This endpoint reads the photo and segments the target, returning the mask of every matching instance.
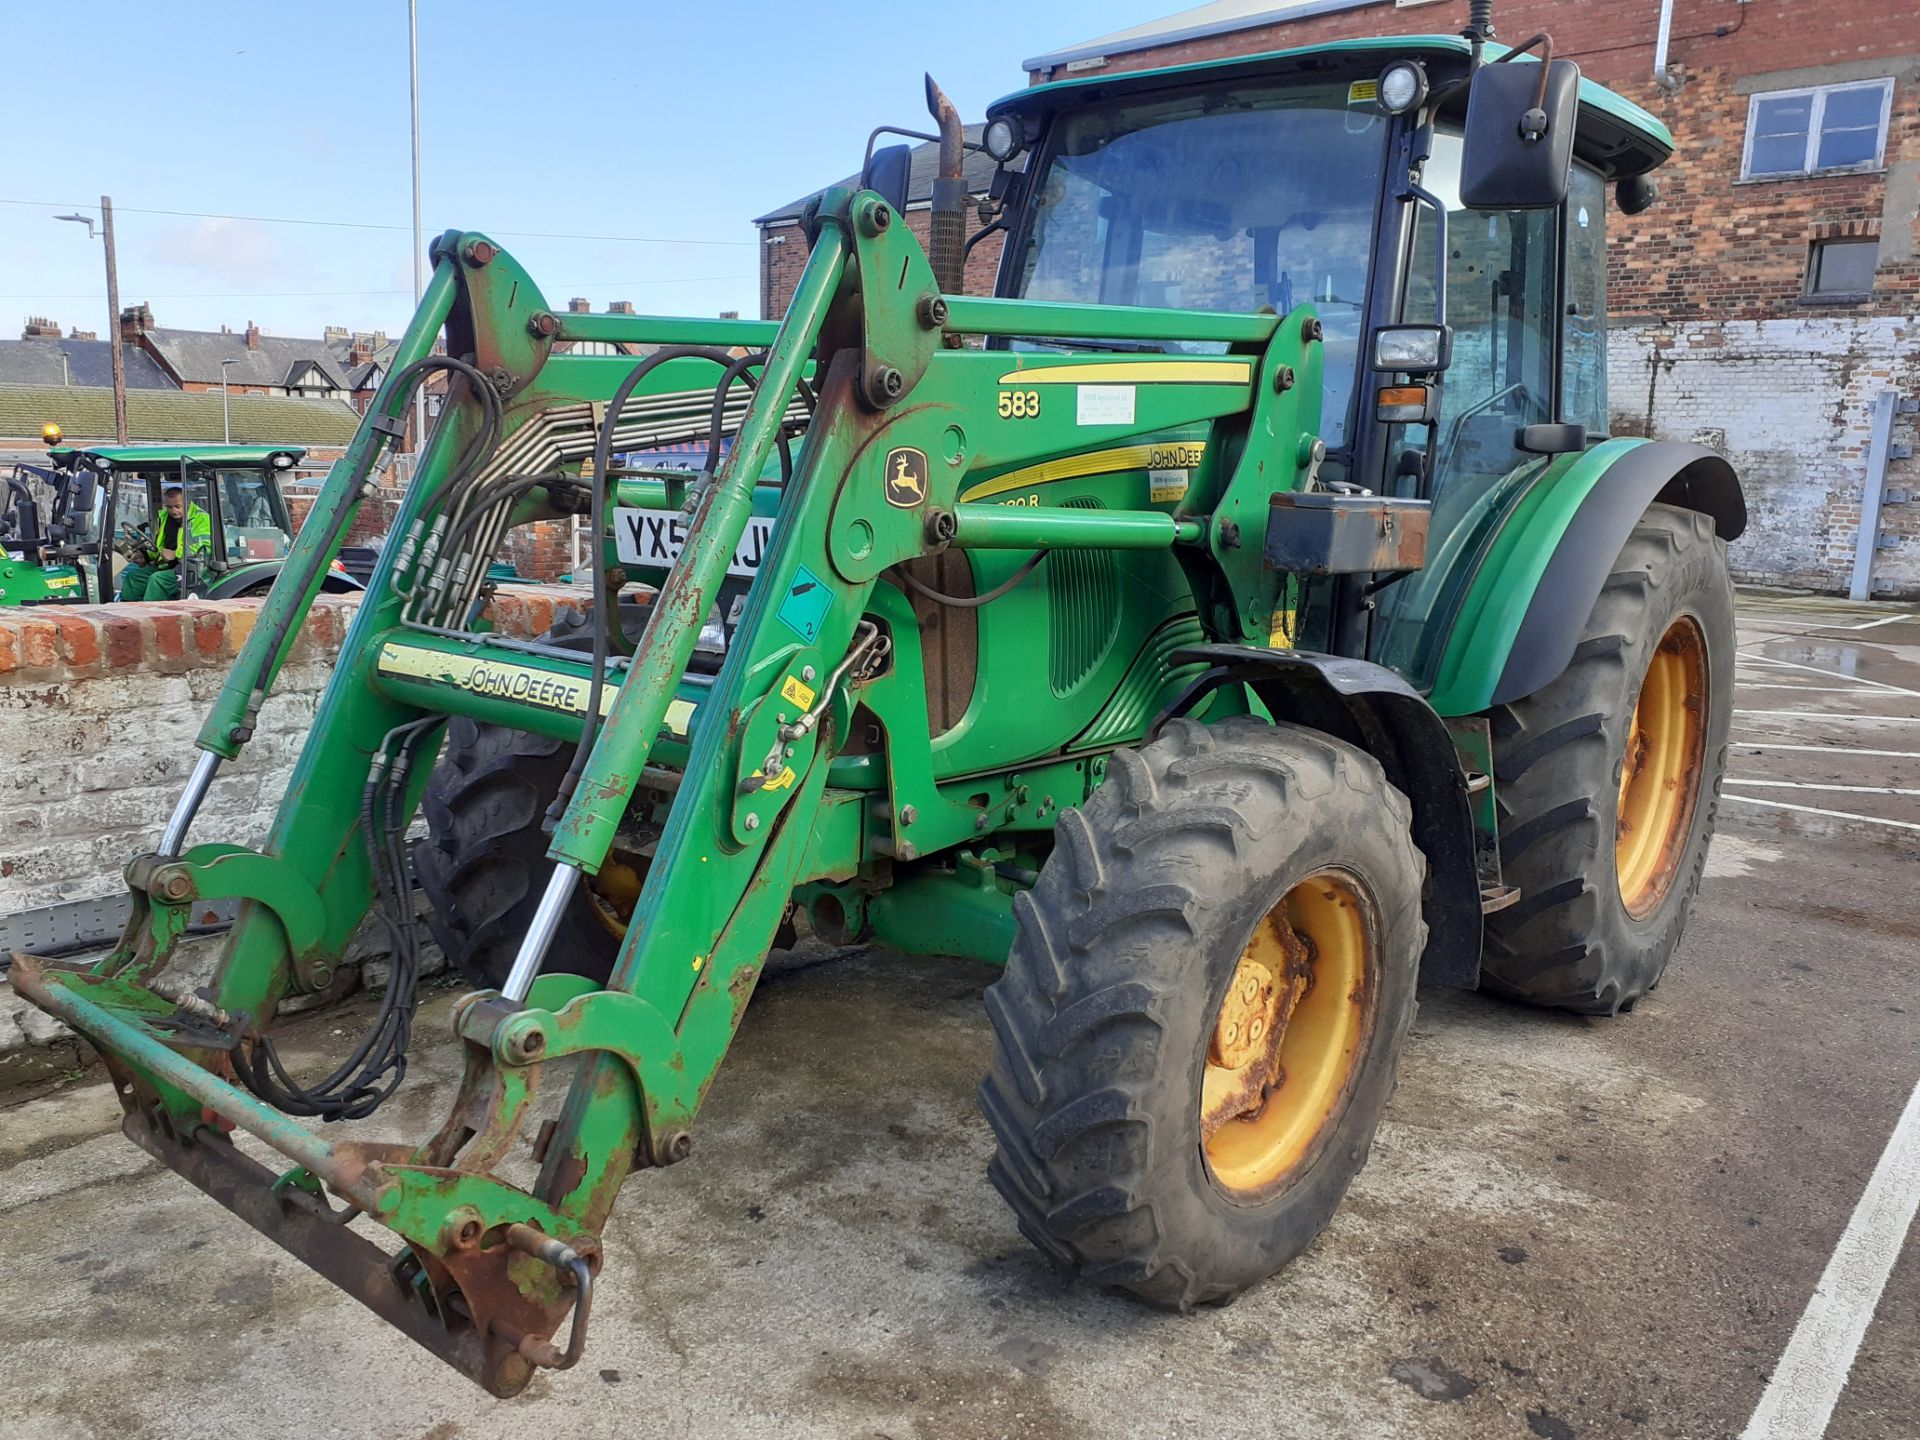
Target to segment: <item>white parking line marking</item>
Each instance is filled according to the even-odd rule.
[[[1856,721],[1878,723],[1920,723],[1920,716],[1881,715],[1838,712],[1807,712],[1784,710],[1734,708],[1734,715],[1764,716],[1831,721]]]
[[[1743,1435],[1741,1440],[1816,1440],[1824,1434],[1920,1202],[1920,1085],[1916,1085]]]
[[[1851,632],[1863,631],[1886,625],[1910,621],[1920,620],[1920,615],[1903,613],[1872,620],[1862,624],[1847,626],[1829,626],[1821,628],[1840,629]]]
[[[1806,782],[1798,782],[1783,780],[1736,777],[1728,776],[1723,783],[1756,786],[1910,796],[1920,795],[1920,789]]]
[[[1861,756],[1920,759],[1920,752],[1842,747],[1838,746],[1777,743],[1763,737],[1755,740],[1736,740],[1731,742],[1735,747],[1744,748]]]
[[[1743,690],[1771,689],[1795,691],[1812,695],[1823,695],[1830,696],[1839,695],[1858,696],[1860,691],[1801,684],[1793,684],[1778,682],[1759,682],[1737,679],[1736,688]]]
[[[1800,805],[1730,792],[1723,792],[1721,799],[1789,811],[1857,821],[1864,823],[1920,833],[1920,823],[1888,819],[1834,810]]]
[[[1891,684],[1810,665],[1764,656],[1749,657],[1759,663],[1801,670],[1835,679],[1844,680],[1856,685],[1891,694],[1915,698],[1920,698],[1920,692]]]

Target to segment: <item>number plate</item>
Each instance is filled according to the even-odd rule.
[[[687,536],[687,525],[679,513],[625,508],[615,510],[616,551],[622,564],[654,569],[669,569],[681,552]],[[769,548],[773,523],[770,517],[750,517],[747,528],[726,572],[731,576],[753,580]]]

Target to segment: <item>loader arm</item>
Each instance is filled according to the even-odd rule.
[[[201,736],[204,758],[161,851],[128,867],[137,909],[118,950],[86,971],[20,956],[13,972],[20,992],[89,1036],[108,1060],[134,1140],[494,1394],[516,1394],[539,1367],[578,1360],[603,1225],[632,1169],[677,1162],[797,885],[872,872],[1000,826],[1040,829],[1099,782],[1101,750],[1007,751],[1006,803],[980,809],[977,779],[943,777],[927,748],[917,626],[886,572],[949,548],[1022,557],[1039,550],[1158,550],[1179,556],[1223,639],[1265,637],[1280,589],[1256,542],[1268,496],[1308,476],[1319,386],[1270,383],[1269,376],[1318,373],[1318,328],[1308,308],[1287,317],[1129,311],[1133,333],[1229,344],[1226,356],[1160,358],[948,347],[948,336],[1085,335],[1120,322],[1096,307],[942,299],[922,248],[876,194],[829,191],[814,218],[815,244],[788,314],[763,355],[725,373],[760,372],[726,462],[693,482],[655,474],[592,473],[603,502],[676,511],[687,537],[629,657],[615,653],[598,689],[579,657],[486,634],[484,559],[510,523],[580,508],[579,468],[596,427],[669,426],[677,397],[715,377],[697,356],[656,364],[626,408],[605,405],[634,360],[556,351],[568,338],[608,338],[605,318],[556,316],[514,261],[480,235],[442,237],[434,277],[387,385],[317,503]],[[323,989],[375,899],[394,904],[392,860],[449,714],[486,715],[570,739],[600,723],[551,844],[550,900],[600,869],[631,806],[670,793],[664,830],[608,983],[543,972],[547,936],[537,918],[503,991],[471,994],[455,1010],[466,1073],[446,1121],[425,1143],[327,1142],[299,1117],[356,1118],[377,1105],[384,1074],[347,1098],[314,1097],[275,1068],[265,1031],[283,995]],[[450,392],[261,853],[181,843],[216,762],[241,748],[416,380],[435,366],[452,371]],[[1179,504],[1139,510],[968,504],[962,490],[1116,437],[1195,432],[1214,435],[1224,460]],[[755,494],[797,414],[808,417],[743,620],[717,676],[688,671],[697,636],[748,524]],[[211,988],[186,997],[160,983],[193,900],[216,893],[245,901]],[[548,1063],[580,1059],[531,1191],[505,1183],[493,1169],[519,1141]],[[834,770],[860,704],[893,739],[890,792]],[[764,339],[764,327],[641,321],[618,339],[678,343]],[[1144,717],[1169,681],[1164,664],[1187,629],[1167,629],[1129,704]],[[232,1147],[238,1127],[290,1162],[276,1173]],[[375,1223],[405,1242],[392,1256],[366,1230]],[[1124,742],[1129,722],[1109,722],[1097,747]],[[456,362],[428,356],[442,328]]]

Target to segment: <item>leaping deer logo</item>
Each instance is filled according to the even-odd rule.
[[[892,450],[887,457],[887,467],[885,479],[885,493],[888,503],[898,508],[913,508],[925,502],[926,495],[927,461],[924,452],[910,448]]]

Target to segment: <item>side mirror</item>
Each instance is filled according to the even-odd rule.
[[[884,147],[875,151],[870,160],[863,181],[864,187],[880,194],[897,213],[904,217],[908,203],[912,150],[910,146],[902,144]]]
[[[1524,453],[1548,456],[1582,452],[1586,447],[1587,439],[1584,425],[1568,423],[1546,423],[1521,426],[1514,432],[1514,447]]]
[[[1577,114],[1579,67],[1571,61],[1555,60],[1546,66],[1544,96],[1540,95],[1542,75],[1538,63],[1498,62],[1482,66],[1472,75],[1463,147],[1460,197],[1466,208],[1492,211],[1554,208],[1567,194]]]

